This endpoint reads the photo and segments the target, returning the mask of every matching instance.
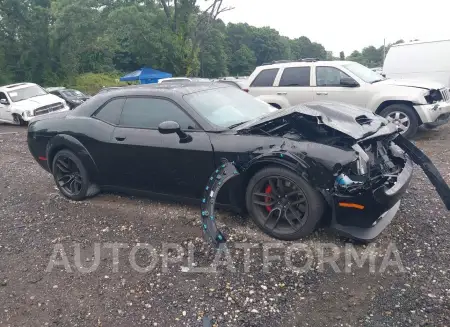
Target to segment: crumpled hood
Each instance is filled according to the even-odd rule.
[[[440,89],[445,87],[444,85],[433,81],[421,80],[398,79],[397,79],[387,79],[377,83],[377,84],[382,85],[392,85],[399,86],[412,87],[430,90],[433,89]]]
[[[376,133],[384,126],[390,125],[386,119],[380,116],[374,114],[370,111],[366,109],[342,103],[332,102],[312,102],[296,106],[286,109],[282,109],[246,123],[238,127],[237,130],[246,130],[282,117],[287,119],[291,116],[301,114],[318,118],[318,124],[324,124],[357,140],[368,137]],[[395,132],[395,129],[389,129],[385,132],[390,133]]]
[[[33,110],[38,108],[44,106],[57,103],[62,103],[64,100],[54,95],[50,94],[46,94],[41,96],[35,97],[17,102],[14,102],[14,107],[19,109],[28,110]]]

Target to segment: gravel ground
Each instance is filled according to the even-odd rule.
[[[344,249],[355,249],[357,254],[367,253],[368,246],[348,243],[327,230],[319,230],[312,236],[300,242],[310,250],[309,257],[294,251],[292,259],[294,265],[300,267],[310,258],[312,263],[310,270],[298,271],[288,266],[282,255],[296,243],[280,242],[282,248],[269,250],[271,255],[281,254],[281,260],[275,260],[269,269],[264,269],[263,246],[276,241],[264,235],[250,221],[222,211],[217,219],[230,237],[229,252],[219,251],[217,259],[227,260],[235,265],[218,265],[217,272],[203,273],[192,270],[211,266],[216,255],[202,239],[198,207],[158,202],[149,199],[107,194],[102,194],[86,202],[71,202],[61,196],[56,189],[51,176],[39,167],[28,152],[25,128],[0,124],[0,326],[203,326],[203,317],[213,318],[217,326],[450,326],[450,216],[423,172],[416,166],[414,179],[395,220],[371,246],[375,264],[371,267],[368,262],[358,267],[357,262],[345,260]],[[421,131],[416,142],[432,159],[446,180],[450,183],[450,124],[433,131]],[[169,242],[179,244],[187,255],[190,243],[193,264],[189,267],[186,254],[181,262],[168,265],[168,269],[163,269],[162,245]],[[67,266],[55,265],[51,272],[47,271],[52,256],[59,248],[64,250]],[[250,243],[258,247],[250,252],[250,269],[245,270],[243,250],[238,249],[238,242]],[[330,256],[331,246],[339,251],[336,266],[321,263],[321,248],[324,257]],[[118,250],[118,265],[113,265],[113,251],[106,247],[112,243],[125,243],[130,248]],[[89,273],[80,271],[79,264],[86,269],[96,263],[94,253],[95,243],[100,249],[98,267]],[[144,249],[134,251],[136,245],[146,243],[155,247],[156,256],[151,260],[150,252]],[[133,263],[143,267],[155,262],[155,268],[145,272],[134,270]],[[386,267],[389,258],[391,265]]]

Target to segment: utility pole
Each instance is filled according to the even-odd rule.
[[[384,37],[383,50],[383,65],[384,67],[384,63],[386,54],[386,44],[385,40],[386,41]]]

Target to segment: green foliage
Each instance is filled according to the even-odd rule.
[[[73,86],[92,93],[104,86],[116,85],[118,75],[147,66],[169,72],[176,76],[194,76],[217,77],[227,75],[249,75],[257,65],[281,59],[317,58],[331,60],[337,59],[320,44],[312,41],[305,36],[294,39],[289,39],[270,27],[257,28],[243,23],[225,25],[217,16],[228,9],[223,5],[228,0],[0,0],[0,84],[24,81],[30,81],[49,86],[62,85]],[[355,52],[346,58],[370,66],[381,66],[383,49],[370,46]],[[200,2],[214,5],[203,11],[199,6]],[[341,51],[339,58],[344,60],[345,56]]]
[[[88,94],[94,94],[98,92],[101,88],[106,87],[125,85],[124,83],[119,82],[120,74],[114,74],[92,73],[87,73],[76,76],[73,83],[67,85],[68,87],[72,87],[79,90],[87,93]]]

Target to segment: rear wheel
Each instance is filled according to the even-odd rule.
[[[295,240],[310,234],[314,231],[323,214],[325,207],[323,199],[319,193],[315,190],[305,181],[295,173],[287,169],[278,167],[270,167],[263,169],[255,174],[251,179],[247,187],[246,196],[246,200],[247,208],[253,220],[263,231],[269,235],[282,240]]]
[[[71,200],[78,201],[94,195],[99,191],[97,186],[91,183],[86,169],[80,159],[72,152],[68,150],[60,150],[55,156],[53,160],[52,170],[55,181],[58,188],[63,195]]]
[[[415,135],[418,129],[419,124],[416,112],[412,106],[400,103],[388,106],[381,111],[380,115],[384,117],[389,121],[397,125],[399,131],[404,137],[409,138]]]

